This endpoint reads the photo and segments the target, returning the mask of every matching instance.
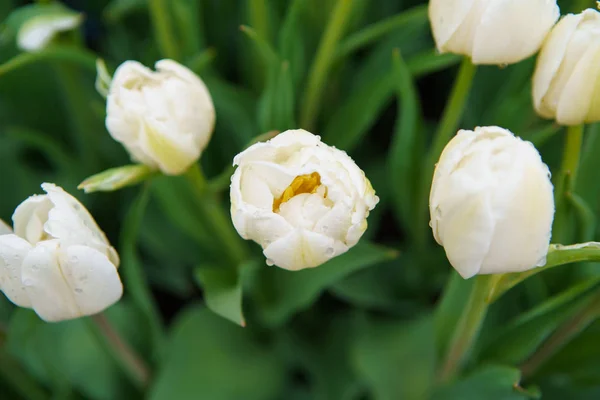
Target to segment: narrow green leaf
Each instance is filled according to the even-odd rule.
[[[298,89],[301,81],[306,71],[307,67],[304,38],[302,30],[302,10],[306,3],[306,0],[292,0],[288,7],[286,15],[281,27],[279,37],[279,49],[282,61],[288,61],[290,66],[290,71],[294,85],[294,89]]]
[[[31,53],[21,53],[0,65],[0,78],[4,75],[20,68],[42,61],[63,61],[78,65],[95,74],[96,70],[96,55],[86,50],[76,48],[62,45],[54,45],[40,51]]]
[[[136,164],[112,168],[87,178],[78,185],[78,189],[84,190],[85,194],[99,191],[114,191],[129,186],[138,184],[148,179],[157,173],[157,171],[143,164]]]
[[[339,256],[318,267],[295,272],[288,271],[274,267],[263,268],[260,272],[257,287],[254,288],[260,313],[265,321],[272,325],[278,325],[283,323],[295,313],[308,307],[315,301],[323,291],[337,281],[351,273],[378,263],[397,257],[397,251],[364,242],[357,245],[346,253]]]
[[[434,338],[433,319],[430,315],[415,321],[405,322],[376,320],[365,322],[353,347],[353,363],[358,375],[362,377],[370,387],[374,398],[382,400],[394,400],[398,399],[415,400],[428,399],[434,386],[436,356]]]
[[[577,219],[579,233],[577,240],[583,242],[593,240],[595,235],[596,225],[597,222],[595,214],[591,207],[588,205],[582,197],[575,193],[567,192],[566,194],[566,198],[574,211]]]
[[[318,117],[322,94],[325,86],[328,74],[335,57],[335,49],[344,32],[345,27],[352,11],[353,4],[353,0],[337,0],[336,5],[331,15],[326,29],[324,33],[308,76],[307,86],[303,101],[300,122],[301,127],[311,130]]]
[[[178,40],[181,44],[182,56],[186,58],[191,55],[199,53],[204,45],[203,20],[201,14],[200,2],[196,0],[171,0],[171,5],[173,12],[174,25]]]
[[[179,316],[173,327],[167,353],[167,357],[148,396],[152,400],[196,400],[200,397],[212,400],[230,400],[234,399],[255,400],[274,399],[280,395],[285,381],[285,368],[276,356],[266,347],[256,342],[250,332],[215,315],[208,310],[197,307],[186,311]]]
[[[420,118],[420,104],[416,88],[410,72],[399,51],[395,51],[393,57],[393,66],[394,78],[397,89],[398,103],[398,109],[396,125],[388,157],[389,183],[394,209],[398,218],[409,233],[414,225],[412,218],[414,214],[413,194],[416,189],[414,176],[416,172],[415,156],[415,147],[418,123]]]
[[[196,268],[195,275],[197,280],[204,290],[204,298],[209,309],[221,316],[241,326],[245,326],[245,322],[242,307],[242,283],[237,270],[230,268],[221,267],[223,268]]]
[[[518,364],[526,360],[555,329],[568,319],[588,301],[586,294],[594,287],[600,283],[600,278],[589,281],[583,282],[564,291],[558,295],[551,298],[510,322],[490,339],[482,351],[480,358],[484,360],[509,364]]]
[[[160,313],[151,293],[143,268],[143,266],[137,254],[136,245],[141,224],[149,198],[149,189],[146,185],[132,204],[123,223],[121,235],[120,248],[120,253],[122,261],[120,272],[125,282],[125,286],[133,299],[136,305],[144,316],[151,334],[153,347],[153,356],[156,360],[161,356],[163,348],[164,339],[164,335]]]
[[[325,142],[350,152],[356,148],[367,133],[369,129],[393,97],[395,85],[395,74],[392,70],[382,75],[374,76],[354,91],[352,95],[335,110],[324,130],[323,138]],[[438,55],[430,50],[415,56],[408,60],[407,65],[414,78],[446,68],[457,63],[461,59],[453,55]],[[364,99],[370,99],[366,103]]]
[[[198,75],[200,75],[203,71],[216,57],[216,52],[213,48],[209,48],[191,57],[186,64],[192,71]]]
[[[243,33],[250,39],[255,46],[263,61],[265,67],[270,67],[279,63],[279,57],[276,52],[268,42],[262,37],[252,28],[248,26],[242,25],[240,28]]]
[[[112,23],[116,23],[120,22],[129,15],[134,13],[145,9],[147,5],[147,0],[111,0],[108,4],[104,9],[103,13],[105,18],[107,22]]]
[[[69,154],[67,150],[61,146],[58,142],[51,139],[48,134],[24,127],[8,127],[3,130],[6,137],[22,143],[43,153],[55,167],[65,173],[69,174],[76,170],[76,162]]]
[[[532,398],[532,394],[522,390],[519,385],[521,375],[518,369],[511,367],[504,366],[488,365],[477,370],[462,380],[449,385],[437,388],[431,400],[478,400],[482,399],[491,400],[521,400]]]
[[[45,400],[50,398],[45,392],[42,387],[39,386],[38,382],[25,372],[16,361],[7,353],[5,349],[0,348],[0,376],[12,387],[15,392],[20,394],[25,400]]]
[[[584,261],[600,261],[600,242],[588,242],[586,243],[576,244],[567,246],[556,244],[550,245],[547,256],[546,263],[543,267],[535,268],[525,272],[517,273],[499,274],[494,276],[494,283],[488,297],[488,302],[493,303],[507,291],[526,279],[534,275],[555,267],[572,263]]]
[[[404,28],[408,25],[424,26],[428,24],[427,5],[420,5],[414,7],[399,14],[377,22],[365,28],[358,32],[351,35],[340,43],[337,48],[336,55],[337,59],[343,59],[347,57],[351,54],[372,43],[389,33]]]

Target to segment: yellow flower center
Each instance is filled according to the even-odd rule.
[[[291,184],[285,189],[281,196],[273,201],[273,212],[278,212],[281,205],[289,200],[293,197],[299,194],[314,194],[321,185],[321,176],[316,172],[312,173],[295,177]]]

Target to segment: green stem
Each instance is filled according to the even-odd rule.
[[[0,76],[34,63],[42,61],[63,61],[72,63],[88,70],[89,72],[96,73],[96,56],[92,53],[86,50],[81,49],[77,49],[71,46],[57,44],[53,44],[50,48],[44,49],[40,51],[31,53],[21,53],[12,58],[0,65]]]
[[[567,241],[565,227],[568,223],[569,217],[569,205],[567,199],[567,193],[571,191],[575,187],[580,160],[581,154],[584,131],[584,125],[569,126],[566,133],[566,141],[563,154],[563,158],[560,171],[555,180],[555,200],[556,208],[555,219],[553,227],[553,239],[560,242]]]
[[[247,259],[247,249],[244,242],[241,241],[239,236],[231,224],[231,218],[225,213],[216,200],[213,193],[208,190],[208,186],[205,178],[200,166],[196,163],[184,174],[189,182],[197,199],[196,204],[201,215],[201,219],[206,221],[207,229],[211,230],[214,235],[216,240],[216,244],[223,247],[224,254],[229,260],[236,267],[242,263]]]
[[[142,390],[148,386],[150,378],[150,373],[148,368],[136,352],[124,341],[116,330],[112,326],[108,319],[102,314],[97,314],[86,319],[91,332],[96,338],[105,351],[114,359],[131,381],[138,389]]]
[[[176,39],[174,35],[174,31],[171,18],[171,14],[166,0],[149,0],[149,7],[150,15],[154,29],[156,39],[162,55],[170,59],[179,60],[179,51]]]
[[[488,305],[486,301],[492,280],[491,276],[483,275],[475,277],[476,281],[472,287],[467,307],[459,320],[447,350],[444,362],[439,373],[439,382],[444,383],[449,381],[459,373],[465,359],[478,336],[481,327],[487,313]]]
[[[349,18],[353,4],[353,0],[338,0],[334,9],[320,44],[309,74],[307,87],[302,107],[301,118],[301,127],[310,131],[314,127],[315,121],[318,116],[321,101],[321,97],[327,76],[335,56],[336,47],[343,34],[346,23]]]
[[[422,186],[420,190],[416,207],[417,211],[417,217],[419,220],[427,218],[428,199],[435,166],[444,148],[448,142],[456,132],[463,115],[465,107],[470,91],[476,71],[476,67],[469,59],[465,57],[461,65],[456,79],[437,131],[434,137],[432,147],[427,157],[426,162],[423,167]],[[426,231],[428,225],[426,221],[417,224],[420,230],[416,238],[418,246],[423,249],[427,235]]]
[[[555,331],[544,343],[520,368],[523,376],[526,377],[532,376],[539,368],[590,324],[600,317],[600,291],[593,294],[585,305],[574,316]]]
[[[13,388],[14,392],[20,395],[23,399],[30,400],[49,400],[50,398],[32,377],[25,373],[17,362],[7,353],[5,349],[0,349],[0,374],[9,385]]]

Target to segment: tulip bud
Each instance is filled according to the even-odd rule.
[[[15,305],[31,308],[45,321],[60,321],[98,313],[119,300],[123,289],[117,270],[119,257],[84,206],[60,187],[48,183],[41,185],[47,194],[32,196],[19,205],[13,215],[14,233],[0,235],[0,289]]]
[[[203,81],[188,69],[172,60],[161,60],[156,63],[156,72],[152,71],[136,61],[128,61],[119,66],[112,80],[107,99],[107,112],[106,125],[111,136],[125,146],[134,161],[140,162],[170,175],[177,175],[182,173],[197,161],[210,139],[215,123],[215,112],[211,97]]]
[[[572,125],[600,121],[600,13],[592,8],[576,15],[568,14],[556,25],[549,35],[539,55],[533,78],[533,97],[535,109],[542,117],[555,119],[559,123],[565,125]]]
[[[435,169],[430,196],[430,207],[431,225],[436,241],[445,248],[446,254],[451,264],[465,279],[477,274],[519,272],[544,265],[550,239],[554,210],[553,190],[548,169],[533,145],[516,137],[508,130],[497,127],[478,127],[473,131],[461,130],[446,146]]]
[[[357,243],[367,227],[367,217],[379,200],[364,173],[346,153],[321,142],[320,137],[303,130],[289,130],[266,142],[256,143],[235,157],[234,164],[238,166],[232,178],[231,189],[231,212],[234,225],[239,234],[245,239],[253,240],[262,246],[268,265],[275,265],[288,270],[298,270],[319,266],[328,260],[345,252]]]
[[[429,0],[429,16],[434,38],[439,51],[461,54],[471,57],[474,64],[511,64],[524,60],[538,51],[548,33],[561,14],[555,0]]]

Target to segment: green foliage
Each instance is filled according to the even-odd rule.
[[[94,334],[89,318],[52,324],[42,322],[32,311],[17,308],[0,295],[0,399],[51,399],[368,400],[478,400],[557,399],[592,400],[600,397],[600,328],[595,299],[600,289],[599,244],[551,247],[547,266],[522,273],[495,276],[488,298],[491,307],[479,335],[460,370],[447,382],[439,375],[456,329],[467,309],[472,283],[453,272],[442,249],[433,242],[425,218],[434,141],[462,57],[437,52],[430,34],[426,0],[88,0],[80,2],[0,0],[0,218],[8,222],[17,204],[40,189],[41,182],[54,182],[82,200],[120,253],[124,298],[105,312],[108,320],[150,370],[149,386],[139,388]],[[294,272],[267,266],[259,246],[239,240],[228,218],[228,193],[233,157],[253,142],[266,140],[280,130],[308,128],[325,142],[349,153],[369,178],[381,201],[369,217],[369,228],[357,246],[317,268]],[[121,145],[108,136],[105,125],[105,101],[95,89],[96,60],[105,60],[110,73],[124,60],[135,59],[150,67],[161,58],[174,58],[202,77],[213,98],[217,117],[215,131],[198,165],[206,175],[163,176],[133,162]],[[505,68],[479,66],[461,117],[454,115],[450,122],[460,128],[497,124],[536,144],[554,175],[558,175],[566,130],[536,116],[531,103],[531,75],[536,61],[532,58]],[[600,123],[586,127],[579,171],[565,200],[568,218],[557,236],[566,244],[599,240],[597,217],[600,210]],[[14,37],[25,18],[52,12],[82,13],[86,18],[77,30],[60,34],[44,50],[28,53],[17,50]],[[594,6],[594,0],[559,0],[563,12]],[[547,344],[565,338],[546,354]],[[530,362],[545,357],[535,369]]]

